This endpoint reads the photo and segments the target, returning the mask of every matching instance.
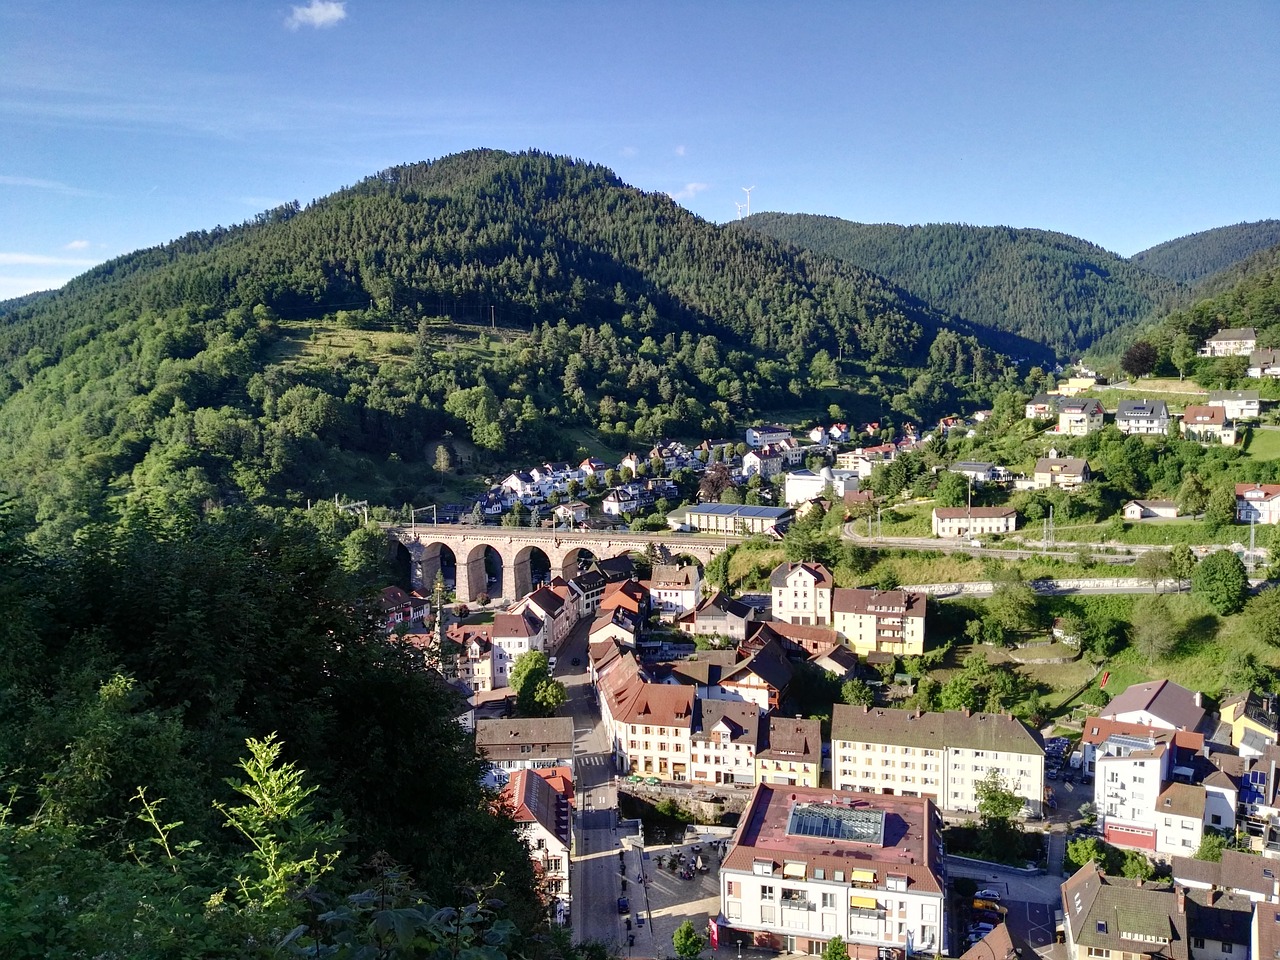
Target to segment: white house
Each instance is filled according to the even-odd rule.
[[[549,907],[558,924],[568,923],[572,894],[570,882],[571,840],[571,805],[570,798],[572,776],[545,776],[534,770],[519,770],[512,774],[501,793],[512,813],[518,834],[530,853],[539,885],[550,901]]]
[[[745,432],[745,439],[748,447],[757,448],[781,441],[791,439],[792,435],[790,428],[777,424],[759,424],[747,428]]]
[[[784,562],[773,570],[770,577],[773,619],[790,623],[819,625],[831,623],[831,599],[834,582],[830,571],[823,564]]]
[[[846,492],[854,492],[859,489],[860,477],[855,470],[834,470],[825,466],[817,473],[806,469],[791,471],[785,474],[784,498],[787,506],[793,506],[823,496],[829,485],[832,497],[842,500]]]
[[[1256,328],[1227,328],[1219,331],[1209,337],[1199,351],[1199,356],[1210,357],[1247,356],[1256,349],[1257,341]]]
[[[702,570],[697,564],[679,565],[655,564],[652,569],[649,586],[652,607],[664,618],[674,618],[693,610],[701,599],[702,587]]]
[[[1235,485],[1237,522],[1248,523],[1276,524],[1280,522],[1280,484],[1243,483]]]
[[[1208,406],[1215,407],[1223,407],[1227,419],[1257,419],[1260,415],[1260,399],[1258,390],[1219,390],[1209,392]]]
[[[791,954],[821,954],[827,942],[839,935],[849,946],[850,956],[904,956],[909,951],[932,955],[944,952],[948,926],[940,816],[931,801],[917,797],[846,795],[801,786],[758,784],[748,801],[731,846],[720,867],[720,914],[736,934],[747,933],[756,947]]]
[[[987,534],[1000,534],[1012,532],[1016,529],[1017,512],[1013,507],[958,507],[954,508],[934,508],[932,512],[932,530],[934,537],[949,538]]]
[[[1256,350],[1250,353],[1249,365],[1247,369],[1247,375],[1252,378],[1280,377],[1280,350],[1269,349],[1267,350]]]
[[[1116,425],[1120,432],[1129,435],[1157,435],[1162,436],[1167,433],[1170,421],[1170,416],[1166,402],[1162,400],[1143,400],[1123,400],[1119,402],[1116,415]]]
[[[1123,519],[1133,522],[1149,519],[1171,519],[1179,516],[1179,508],[1175,501],[1168,500],[1133,500],[1126,503],[1122,510]]]

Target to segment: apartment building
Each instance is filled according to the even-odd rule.
[[[1014,507],[935,507],[932,512],[932,531],[934,536],[945,538],[1009,533],[1016,531],[1017,513]]]
[[[758,706],[749,702],[722,700],[697,700],[695,706],[695,719],[691,737],[690,780],[701,783],[756,784],[755,759],[761,736],[762,715]]]
[[[904,957],[912,953],[937,954],[949,950],[941,819],[932,802],[922,798],[842,795],[803,787],[757,784],[720,870],[720,914],[735,932],[749,935],[754,946],[790,953],[818,955],[834,936],[847,942],[851,956]]]
[[[656,612],[664,618],[671,619],[693,610],[701,598],[702,586],[702,569],[696,564],[677,565],[654,564],[648,584],[651,603]]]
[[[502,785],[516,770],[567,767],[572,770],[574,734],[572,718],[566,717],[542,718],[481,719],[476,721],[476,747],[490,763],[490,771],[486,781],[492,785]]]
[[[817,788],[820,784],[822,769],[822,748],[821,725],[818,719],[801,719],[774,715],[769,717],[764,743],[756,756],[756,778],[759,783]]]
[[[924,648],[926,598],[924,594],[900,590],[883,591],[863,588],[838,588],[833,590],[830,604],[832,624],[846,645],[860,656],[884,651],[899,656],[922,655]]]
[[[1025,799],[1030,814],[1040,816],[1044,794],[1044,749],[1039,735],[1009,715],[963,711],[929,712],[884,709],[835,704],[832,719],[831,748],[832,785],[835,790],[926,797],[948,811],[977,811],[977,785],[994,769],[1002,772],[1007,787]]]
[[[830,571],[820,563],[798,563],[784,562],[773,570],[770,578],[773,619],[790,623],[805,625],[822,625],[831,623],[831,606],[834,581]]]
[[[556,768],[548,771],[516,770],[503,788],[502,796],[511,809],[517,832],[531,855],[539,888],[555,921],[562,925],[567,922],[572,895],[570,884],[572,773],[566,768]]]

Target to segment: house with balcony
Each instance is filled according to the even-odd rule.
[[[1083,436],[1102,430],[1104,419],[1104,412],[1100,402],[1093,398],[1072,398],[1062,398],[1058,405],[1058,415],[1055,433],[1070,436]]]
[[[883,591],[872,588],[836,588],[832,591],[831,608],[832,624],[846,646],[862,657],[872,653],[888,653],[899,656],[921,655],[924,651],[926,598],[924,594],[900,590]]]
[[[1121,433],[1128,435],[1150,435],[1163,436],[1167,434],[1171,418],[1165,400],[1121,400],[1118,405],[1115,420],[1117,428]]]
[[[1025,404],[1024,419],[1043,419],[1056,418],[1062,398],[1058,395],[1043,393],[1035,396]]]
[[[696,564],[677,565],[669,564],[654,564],[648,584],[652,606],[663,619],[674,619],[694,609],[701,598],[702,588],[702,569]]]
[[[1223,408],[1228,420],[1247,419],[1257,419],[1260,415],[1260,398],[1258,390],[1216,390],[1209,393],[1208,406]]]
[[[1234,421],[1227,419],[1225,408],[1201,405],[1188,405],[1184,410],[1180,427],[1183,438],[1204,444],[1233,445],[1237,439],[1237,433]]]
[[[1280,484],[1240,483],[1235,486],[1236,502],[1236,520],[1241,523],[1275,524],[1280,523]]]
[[[1247,369],[1247,376],[1257,379],[1280,377],[1280,350],[1267,349],[1265,350],[1254,350],[1249,356],[1249,365]]]
[[[926,712],[834,704],[831,740],[831,773],[833,790],[926,797],[946,810],[972,812],[978,809],[977,787],[992,769],[1001,771],[1009,788],[1024,799],[1030,814],[1040,815],[1044,796],[1044,748],[1040,736],[1017,719],[1007,715],[966,711]]]
[[[928,799],[892,796],[833,795],[831,791],[786,785],[758,784],[752,793],[720,870],[720,914],[718,921],[749,937],[753,947],[792,954],[820,955],[831,938],[842,937],[852,957],[905,957],[908,952],[933,955],[950,951],[941,817]]]
[[[1218,331],[1208,338],[1198,352],[1200,356],[1213,358],[1233,356],[1249,356],[1257,347],[1257,333],[1255,328],[1229,328]]]
[[[1034,489],[1044,489],[1057,486],[1069,490],[1088,482],[1092,478],[1087,460],[1080,458],[1060,458],[1052,455],[1037,460],[1033,473]]]

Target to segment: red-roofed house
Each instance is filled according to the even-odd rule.
[[[610,611],[617,607],[641,617],[647,614],[649,605],[649,590],[638,582],[631,580],[623,580],[606,584],[597,612]]]
[[[831,611],[831,595],[834,584],[830,571],[821,564],[784,562],[773,570],[770,577],[773,619],[790,623],[821,625],[830,623]]]
[[[1236,498],[1236,517],[1238,522],[1249,523],[1275,524],[1280,523],[1280,484],[1236,484],[1235,490]]]
[[[534,864],[539,890],[559,923],[564,924],[568,919],[568,906],[571,900],[570,877],[571,845],[571,793],[556,788],[571,782],[571,772],[568,779],[560,775],[543,776],[539,770],[515,770],[502,792],[503,801],[510,807],[519,835],[529,851]]]

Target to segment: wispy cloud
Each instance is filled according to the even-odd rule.
[[[37,254],[17,252],[0,252],[0,266],[93,266],[101,261],[97,259],[59,257]]]
[[[683,188],[677,191],[668,193],[670,197],[677,202],[684,202],[693,200],[697,194],[709,189],[709,184],[698,182],[691,182],[686,184]]]
[[[76,239],[64,245],[63,249],[68,250],[80,250],[87,249],[90,245],[89,241],[81,239]]]
[[[28,276],[24,275],[12,276],[0,275],[0,301],[18,297],[35,292],[60,288],[74,276],[65,273],[56,275],[38,276]]]
[[[4,175],[0,175],[0,186],[22,187],[36,189],[47,190],[73,196],[95,196],[94,192],[71,186],[59,181],[28,177]]]
[[[291,15],[285,20],[285,26],[292,30],[296,30],[303,26],[318,28],[332,27],[347,17],[344,0],[313,0],[305,6],[293,6]]]
[[[625,146],[620,151],[622,156],[628,158],[634,157],[638,155],[639,151],[635,146]]]
[[[684,157],[686,154],[686,149],[685,145],[681,144],[674,147],[674,152],[677,156]]]

